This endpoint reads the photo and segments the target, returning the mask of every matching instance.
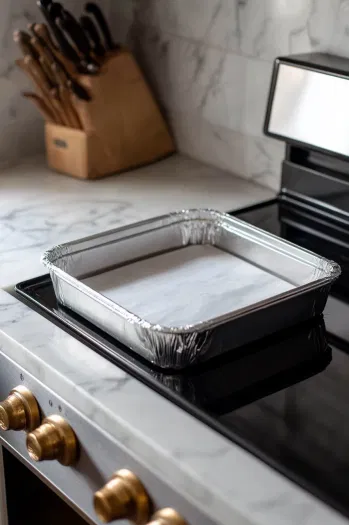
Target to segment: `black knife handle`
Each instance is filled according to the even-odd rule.
[[[70,78],[67,83],[68,87],[69,87],[76,97],[87,102],[91,101],[91,97],[85,89],[78,83],[71,78]]]
[[[119,46],[116,46],[114,42],[107,22],[104,16],[102,11],[99,6],[92,2],[88,2],[85,6],[85,11],[93,15],[95,18],[100,28],[105,40],[107,50],[114,50]]]
[[[80,34],[76,29],[74,25],[68,20],[59,18],[55,20],[59,26],[71,40],[76,48],[81,54],[83,58],[80,60],[80,64],[86,64],[87,71],[91,74],[95,74],[99,72],[99,64],[91,57],[90,52],[90,47],[88,43],[88,48],[85,46]]]
[[[80,16],[80,23],[85,32],[88,36],[92,45],[93,50],[96,55],[100,57],[105,56],[106,51],[102,44],[98,30],[93,21],[89,16]]]
[[[80,57],[74,49],[69,43],[65,37],[64,34],[55,22],[55,15],[50,12],[46,9],[42,3],[42,0],[38,0],[37,3],[38,6],[46,20],[55,37],[60,49],[65,57],[73,62],[75,66],[80,66]],[[53,5],[55,4],[51,4],[51,9]]]
[[[91,53],[92,49],[89,41],[83,29],[79,23],[74,16],[69,13],[68,11],[64,10],[62,14],[62,18],[68,30],[72,36],[75,40],[78,48],[81,53],[87,56]]]
[[[99,72],[99,67],[84,58],[81,59],[78,53],[75,49],[69,42],[60,28],[57,23],[60,17],[63,12],[63,8],[61,4],[57,2],[53,2],[49,8],[46,12],[51,25],[50,25],[55,35],[59,45],[62,51],[66,58],[70,60],[76,67],[79,73],[86,74],[95,74]]]

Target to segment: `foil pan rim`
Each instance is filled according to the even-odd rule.
[[[308,250],[302,248],[245,222],[226,213],[210,209],[185,209],[119,227],[73,241],[61,244],[45,251],[41,258],[41,262],[47,267],[49,271],[57,275],[75,289],[80,289],[92,298],[105,306],[111,311],[118,314],[128,321],[158,333],[169,334],[188,334],[212,329],[227,322],[281,302],[295,296],[300,295],[306,291],[325,286],[338,278],[341,272],[340,266],[336,262],[328,260]],[[262,232],[266,238],[290,246],[316,257],[319,263],[317,269],[325,274],[322,278],[315,279],[310,283],[299,286],[292,291],[282,293],[232,312],[204,321],[192,325],[176,326],[166,326],[152,323],[142,318],[90,288],[77,279],[55,265],[59,251],[62,255],[68,247],[100,237],[118,233],[166,219],[176,221],[176,217],[185,220],[218,220],[225,221],[232,227],[242,227],[251,233]]]

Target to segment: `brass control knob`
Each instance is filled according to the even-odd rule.
[[[148,495],[140,480],[129,470],[123,469],[115,473],[109,482],[101,489],[94,494],[94,505],[95,511],[98,517],[102,522],[107,523],[119,519],[127,519],[137,525],[146,525],[150,517],[150,509],[151,503]]]
[[[20,430],[33,431],[40,423],[40,411],[36,400],[33,394],[24,386],[20,385],[12,389],[7,399],[0,403],[0,429],[5,431],[10,430]]]
[[[61,417],[57,415],[53,415],[44,419],[41,426],[27,435],[27,439],[26,443],[28,452],[33,461],[57,460],[63,465],[68,466],[74,463],[77,458],[77,448],[78,450],[77,440],[74,432],[68,423]]]
[[[151,522],[147,525],[188,525],[186,521],[172,508],[164,508],[155,513],[152,517]]]

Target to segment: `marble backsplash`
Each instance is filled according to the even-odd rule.
[[[111,15],[115,35],[133,48],[172,125],[179,149],[191,156],[277,190],[280,182],[280,165],[284,152],[283,143],[263,137],[262,128],[273,61],[278,55],[315,50],[327,50],[349,57],[349,0],[112,0]]]
[[[133,49],[171,124],[179,150],[195,158],[276,189],[280,180],[280,165],[284,150],[283,144],[262,136],[262,126],[273,61],[277,55],[314,50],[326,50],[349,56],[349,0],[99,0],[108,15],[116,39],[127,44]],[[25,28],[27,23],[40,18],[35,0],[2,0],[0,24],[0,165],[43,149],[43,128],[41,120],[33,106],[19,95],[21,91],[29,87],[21,72],[12,64],[19,53],[12,41],[12,33],[15,28]],[[86,0],[64,0],[65,5],[76,12],[81,11]]]

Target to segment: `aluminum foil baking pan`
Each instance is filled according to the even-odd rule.
[[[158,367],[178,369],[209,358],[310,318],[323,312],[331,285],[341,272],[338,265],[231,216],[210,210],[191,210],[178,212],[54,247],[43,255],[42,262],[49,269],[58,301],[117,339]]]

